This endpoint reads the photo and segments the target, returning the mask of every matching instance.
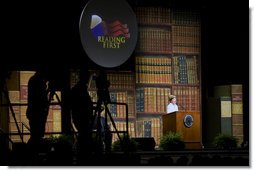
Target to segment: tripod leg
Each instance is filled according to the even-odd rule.
[[[117,130],[116,125],[113,119],[113,117],[112,117],[110,112],[107,106],[105,106],[106,108],[105,107],[106,112],[106,116],[107,114],[109,116],[113,126],[116,131],[118,137],[120,141],[120,143],[123,149],[123,141],[120,136],[118,131]]]
[[[120,136],[117,130],[116,125],[113,119],[109,110],[107,106],[106,107],[106,114],[108,114],[108,116],[109,116],[113,126],[117,133],[118,138],[120,139]]]
[[[91,123],[92,124],[91,127],[93,127],[93,125],[96,121],[96,138],[95,136],[96,144],[96,149],[99,153],[102,152],[103,148],[102,147],[103,144],[102,139],[102,135],[101,135],[102,133],[101,128],[102,130],[101,121],[101,110],[102,100],[100,99],[98,99],[96,107],[94,116]],[[96,115],[97,117],[97,122],[96,119]]]
[[[12,103],[11,102],[9,96],[8,91],[5,91],[3,92],[6,97],[8,103],[12,114],[13,118],[15,122],[15,124],[16,126],[21,139],[22,143],[24,142],[23,139],[23,134],[21,132],[17,122],[15,114]]]

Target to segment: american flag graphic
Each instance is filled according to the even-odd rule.
[[[104,21],[102,21],[101,17],[100,17],[96,15],[92,15],[91,23],[90,27],[92,32],[95,37],[102,36],[109,36],[114,37],[123,36],[127,38],[130,38],[130,34],[129,32],[128,25],[127,24],[123,24],[118,20],[116,20],[110,23],[108,23]]]

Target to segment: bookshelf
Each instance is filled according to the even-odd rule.
[[[185,113],[195,113],[196,123],[194,132],[198,134],[192,141],[189,135],[193,135],[192,131],[183,129],[179,129],[185,141],[190,144],[195,142],[195,145],[189,145],[190,148],[194,147],[199,149],[201,142],[200,121],[201,101],[200,96],[201,92],[200,75],[200,51],[201,47],[200,43],[201,37],[200,16],[199,11],[187,9],[176,9],[168,7],[144,7],[140,6],[134,8],[139,26],[139,34],[137,47],[135,53],[135,73],[136,114],[136,137],[153,137],[158,147],[162,133],[162,116],[166,114],[166,107],[168,103],[168,95],[172,94],[176,95],[179,106],[179,110],[181,117],[179,115],[179,125]]]

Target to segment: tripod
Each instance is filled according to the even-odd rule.
[[[97,128],[96,135],[96,139],[99,143],[99,152],[102,152],[103,150],[102,145],[103,147],[103,143],[102,138],[104,136],[105,144],[105,152],[107,153],[111,151],[111,141],[108,140],[113,138],[111,136],[111,131],[109,130],[107,122],[109,117],[110,120],[113,126],[116,131],[118,137],[122,145],[122,141],[116,127],[113,117],[112,117],[107,105],[111,102],[108,89],[110,85],[109,81],[107,80],[107,76],[105,72],[104,71],[100,71],[99,75],[96,79],[97,94],[98,98],[96,105],[93,121],[95,121],[97,115],[97,119],[96,128]],[[105,110],[105,117],[104,124],[101,124],[102,115],[101,117],[102,108],[106,109]],[[103,134],[102,130],[104,130],[104,135]],[[102,129],[102,126],[104,126],[104,129]],[[109,143],[110,143],[110,144],[106,144]]]

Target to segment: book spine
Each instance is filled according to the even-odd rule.
[[[244,138],[243,131],[243,104],[242,95],[243,97],[242,90],[242,85],[234,84],[232,85],[231,86],[232,105],[232,120],[234,121],[232,124],[232,130],[233,136],[235,136],[238,140],[238,145],[240,145],[243,141],[243,136]]]
[[[223,134],[232,135],[232,119],[231,102],[231,98],[229,97],[222,97],[220,98],[221,102],[220,101],[221,105],[221,133]]]

